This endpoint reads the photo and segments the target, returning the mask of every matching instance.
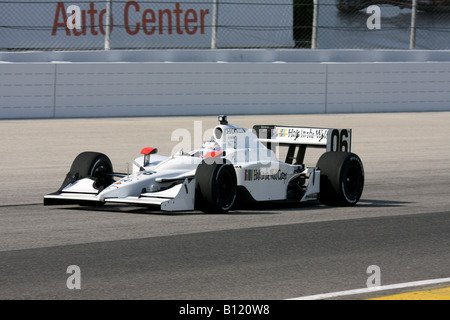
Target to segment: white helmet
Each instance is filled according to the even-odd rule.
[[[213,152],[215,153],[220,151],[221,150],[220,146],[216,141],[212,140],[209,140],[204,142],[201,148],[201,157],[204,157],[211,152]]]

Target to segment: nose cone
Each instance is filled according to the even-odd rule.
[[[152,172],[137,172],[139,173],[132,174],[125,177],[116,182],[103,190],[99,195],[100,200],[104,201],[104,199],[109,198],[139,197],[143,190],[147,188],[154,183],[154,178]]]

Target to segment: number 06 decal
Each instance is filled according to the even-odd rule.
[[[335,152],[339,151],[346,152],[350,152],[351,150],[351,129],[330,129],[328,133],[327,142],[327,151]]]

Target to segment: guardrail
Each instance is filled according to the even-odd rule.
[[[123,52],[116,62],[106,62],[121,52],[111,51],[111,56],[78,57],[76,62],[33,60],[15,56],[14,61],[26,60],[30,62],[17,62],[5,61],[0,64],[0,119],[23,118],[107,117],[176,115],[235,114],[337,113],[370,112],[450,111],[450,65],[449,52],[425,52],[405,53],[402,60],[399,52],[379,51],[362,52],[316,51],[314,56],[308,49],[303,56],[297,49],[295,54],[289,51],[217,51],[203,55],[204,61],[195,61],[195,55],[176,56],[173,52],[174,61],[164,62],[157,59],[122,59],[128,54],[132,58],[133,53]],[[170,58],[170,52],[159,52],[159,58]],[[143,58],[144,52],[134,54]],[[430,61],[430,57],[436,57],[434,62]],[[353,62],[347,60],[353,55]],[[384,56],[391,59],[378,59]],[[56,57],[65,58],[58,53]],[[276,59],[285,57],[284,61]],[[335,57],[342,57],[341,61]]]

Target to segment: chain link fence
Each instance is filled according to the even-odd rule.
[[[450,0],[320,0],[320,6],[318,23],[317,46],[324,49],[450,49]]]
[[[130,49],[179,49],[258,48],[367,49],[450,49],[450,0],[245,0],[241,1],[203,0],[156,1],[146,0],[68,0],[64,1],[46,0],[0,0],[0,50],[99,50]]]

